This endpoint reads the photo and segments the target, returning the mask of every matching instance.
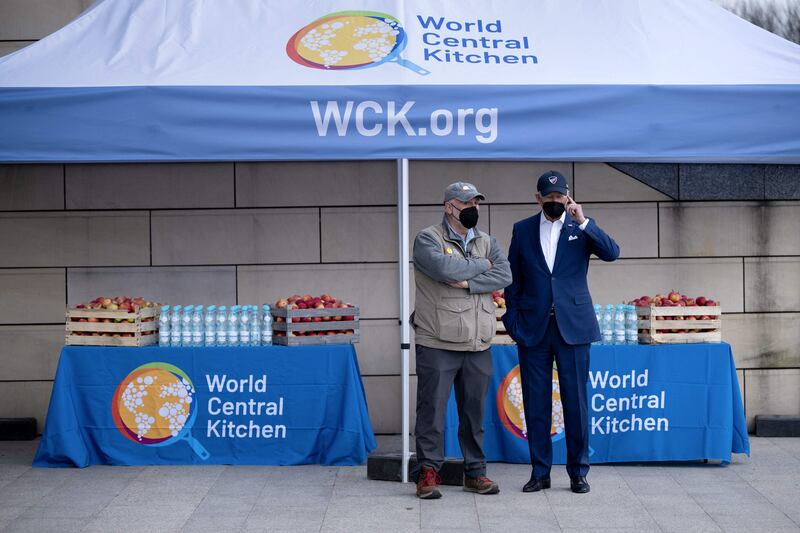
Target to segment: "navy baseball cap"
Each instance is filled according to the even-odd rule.
[[[541,196],[545,196],[553,192],[558,192],[564,195],[569,195],[569,187],[566,178],[560,173],[556,171],[548,171],[539,177],[537,184],[537,189]]]

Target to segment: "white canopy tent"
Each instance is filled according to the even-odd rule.
[[[101,0],[65,28],[0,61],[0,162],[196,161],[397,159],[403,396],[404,480],[409,453],[408,372],[409,342],[408,159],[511,159],[584,161],[800,163],[800,47],[747,23],[707,0],[360,0],[318,0],[302,3],[270,0]]]

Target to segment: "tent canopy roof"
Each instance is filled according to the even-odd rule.
[[[56,33],[0,61],[0,87],[197,86],[473,84],[489,85],[645,84],[649,85],[742,84],[800,84],[800,47],[743,20],[708,0],[467,0],[449,2],[383,0],[351,3],[333,0],[308,2],[299,10],[297,2],[258,0],[102,0]],[[431,71],[425,77],[398,65],[383,65],[379,68],[330,70],[303,67],[290,58],[286,46],[294,34],[316,20],[355,5],[396,18],[407,39],[400,56]],[[359,17],[339,17],[342,30],[317,27],[318,33],[343,31]],[[514,56],[498,63],[484,57],[484,51],[497,57]],[[467,56],[475,63],[459,62],[454,52]],[[538,62],[522,64],[521,56],[534,56]]]
[[[800,162],[800,47],[746,22],[707,0],[435,0],[317,0],[301,4],[283,0],[101,0],[63,29],[22,50],[0,59],[0,114],[11,127],[0,133],[0,161],[226,160],[364,158],[510,158],[639,161],[739,161]]]

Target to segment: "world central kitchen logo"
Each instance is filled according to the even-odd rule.
[[[505,429],[517,437],[527,440],[528,435],[523,402],[521,378],[519,365],[515,365],[506,375],[499,386],[496,398],[497,411]],[[550,435],[553,442],[564,438],[564,417],[557,371],[554,363],[552,374],[552,414]]]
[[[112,417],[120,433],[128,440],[149,447],[162,447],[185,441],[189,446],[201,459],[206,460],[210,455],[201,442],[191,434],[199,412],[203,423],[198,434],[207,442],[211,439],[287,439],[287,428],[285,424],[271,422],[284,419],[284,396],[274,397],[265,374],[259,375],[249,374],[245,377],[236,377],[225,374],[205,374],[206,393],[204,389],[203,402],[199,402],[195,385],[184,371],[173,365],[161,362],[151,362],[135,368],[117,386],[112,399]]]
[[[318,19],[301,29],[289,39],[286,49],[289,57],[299,64],[316,69],[338,70],[362,69],[380,65],[388,62],[394,62],[422,75],[426,75],[431,72],[399,56],[407,45],[407,35],[398,19],[385,13],[365,11],[341,11]]]
[[[171,445],[185,440],[201,459],[208,459],[209,453],[191,434],[191,429],[197,416],[196,389],[188,375],[179,368],[168,363],[153,362],[138,367],[131,372],[119,383],[112,400],[112,416],[119,431],[126,438],[141,445],[157,447]]]
[[[368,68],[392,62],[409,69],[420,75],[428,75],[431,71],[399,56],[407,46],[409,38],[400,21],[391,15],[385,13],[366,11],[343,11],[330,14],[316,20],[297,31],[287,42],[286,51],[289,57],[298,64],[311,68],[326,70],[348,70]],[[521,53],[532,49],[528,38],[502,38],[502,22],[498,19],[487,23],[480,19],[473,22],[461,22],[438,17],[417,15],[416,20],[420,24],[423,59],[428,63],[505,64],[538,64],[538,57],[529,53]]]

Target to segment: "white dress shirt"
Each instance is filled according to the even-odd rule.
[[[558,219],[552,222],[547,219],[543,212],[540,218],[540,242],[545,260],[550,271],[552,274],[556,255],[558,243],[566,216],[566,212]],[[590,219],[586,218],[583,223],[578,226],[581,230],[584,230]]]

